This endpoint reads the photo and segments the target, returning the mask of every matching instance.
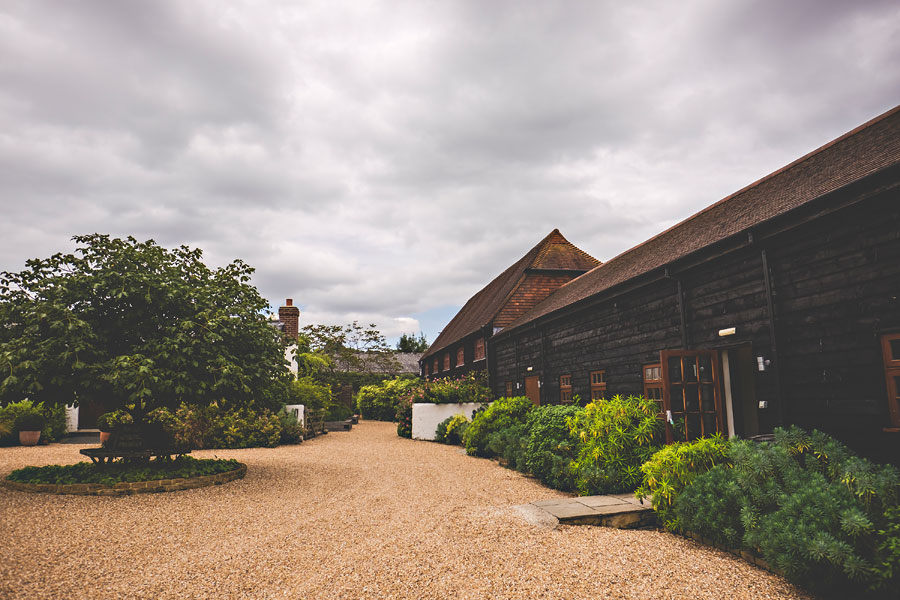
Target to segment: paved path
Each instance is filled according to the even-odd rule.
[[[332,433],[297,446],[266,449],[196,452],[200,456],[234,457],[250,466],[245,480],[221,486],[181,492],[116,498],[36,495],[0,489],[0,599],[83,598],[628,598],[796,598],[805,596],[779,578],[726,554],[662,532],[567,526],[549,527],[538,519],[526,520],[516,506],[563,496],[491,461],[466,457],[458,448],[396,438],[392,424],[363,422],[350,432]],[[19,466],[79,461],[77,444],[30,448],[0,448],[0,477]]]

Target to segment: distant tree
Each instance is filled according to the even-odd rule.
[[[414,334],[402,334],[397,344],[397,351],[405,353],[423,353],[427,350],[429,345],[423,332],[421,332],[417,338]]]
[[[394,355],[394,351],[387,343],[385,336],[372,324],[365,328],[355,321],[345,326],[335,325],[308,325],[303,328],[302,335],[306,340],[311,351],[327,356],[331,360],[330,368],[332,372],[367,373],[391,373],[399,371],[400,365]]]
[[[124,409],[140,424],[151,410],[160,407],[176,408],[182,403],[201,405],[278,407],[291,377],[284,356],[285,340],[267,321],[263,312],[268,303],[249,282],[253,269],[239,260],[213,271],[202,262],[202,251],[184,246],[169,250],[150,240],[143,242],[94,234],[73,238],[78,245],[74,254],[56,254],[49,258],[29,260],[21,273],[0,272],[0,405],[25,398],[56,405],[92,400],[109,409]]]

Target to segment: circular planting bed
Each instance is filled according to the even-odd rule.
[[[200,460],[183,456],[171,461],[154,461],[140,465],[115,463],[101,467],[87,463],[61,466],[27,467],[12,472],[2,483],[8,488],[21,491],[41,493],[114,496],[175,491],[218,485],[245,477],[247,466],[234,460]]]

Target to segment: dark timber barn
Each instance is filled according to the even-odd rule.
[[[783,423],[827,431],[872,458],[900,462],[900,210],[900,106],[709,207],[668,230],[570,281],[491,337],[487,350],[490,381],[496,395],[527,393],[535,403],[570,402],[574,394],[584,399],[639,393],[657,399],[667,422],[667,439],[690,439],[716,431],[747,437],[769,433]]]

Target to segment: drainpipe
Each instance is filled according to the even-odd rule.
[[[781,390],[781,372],[780,363],[778,359],[776,328],[772,287],[771,278],[767,258],[767,254],[764,247],[761,251],[761,257],[764,280],[765,285],[771,349],[772,361],[775,367],[775,395],[777,408],[776,413],[777,421],[779,425],[784,426],[785,407],[783,405],[783,398]]]

